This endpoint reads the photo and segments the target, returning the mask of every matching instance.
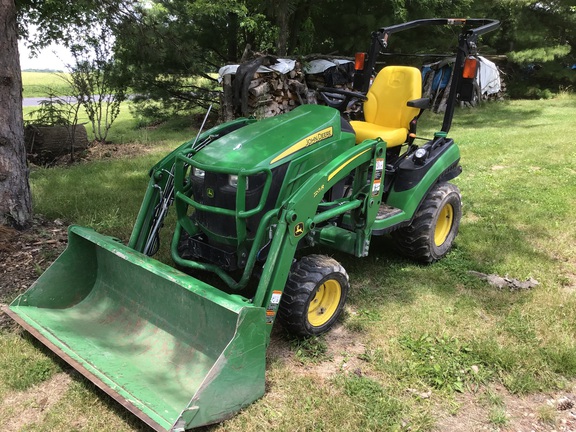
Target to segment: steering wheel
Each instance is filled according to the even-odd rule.
[[[351,100],[356,99],[362,101],[366,101],[367,99],[366,95],[359,92],[355,92],[339,88],[334,88],[322,87],[317,90],[324,101],[327,105],[340,111],[340,112],[344,112]]]

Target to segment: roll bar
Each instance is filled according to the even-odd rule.
[[[462,27],[459,39],[452,81],[448,98],[446,110],[442,127],[443,132],[448,133],[451,126],[455,105],[456,98],[459,88],[464,62],[469,55],[475,55],[477,51],[476,44],[479,36],[497,29],[500,25],[499,20],[468,18],[436,18],[434,19],[422,19],[380,28],[371,34],[371,42],[361,80],[357,89],[366,95],[370,85],[370,80],[373,73],[378,55],[382,49],[387,49],[390,35],[403,31],[423,26],[438,25],[457,25]]]

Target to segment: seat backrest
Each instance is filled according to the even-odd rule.
[[[422,77],[420,71],[416,67],[400,66],[389,66],[382,69],[377,75],[367,95],[368,100],[364,104],[364,113],[366,122],[375,124],[386,127],[397,128],[408,128],[410,121],[418,114],[420,110],[416,108],[407,107],[406,103],[410,100],[417,99],[422,97]]]

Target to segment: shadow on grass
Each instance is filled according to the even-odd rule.
[[[542,115],[543,108],[538,105],[538,101],[534,101],[533,107],[521,107],[513,105],[508,102],[502,102],[485,104],[479,108],[468,110],[463,109],[459,110],[455,113],[455,127],[460,128],[486,128],[491,129],[502,126],[507,127],[511,126],[516,127],[520,126],[525,127],[537,127],[533,121]]]
[[[155,156],[128,160],[100,161],[71,167],[64,169],[38,171],[33,174],[32,188],[35,205],[34,211],[50,218],[60,218],[70,223],[94,227],[101,233],[117,236],[126,242],[136,217],[149,180],[147,172]]]
[[[521,105],[507,101],[500,101],[498,102],[488,102],[479,107],[473,109],[465,108],[457,108],[454,114],[452,129],[452,133],[464,132],[468,128],[478,129],[481,128],[492,129],[500,127],[516,127],[520,126],[529,128],[536,127],[534,120],[542,116],[544,108],[539,105],[537,100],[529,106]],[[419,128],[421,136],[426,136],[436,130],[442,124],[444,113],[434,113],[426,111],[419,122]]]

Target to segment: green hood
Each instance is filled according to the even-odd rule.
[[[224,136],[207,146],[195,155],[193,159],[200,163],[221,168],[232,167],[236,169],[251,169],[259,166],[270,168],[286,162],[296,155],[300,156],[316,148],[322,143],[327,143],[341,138],[341,124],[340,115],[338,111],[329,107],[314,105],[303,105],[282,116],[267,118],[244,127]]]

